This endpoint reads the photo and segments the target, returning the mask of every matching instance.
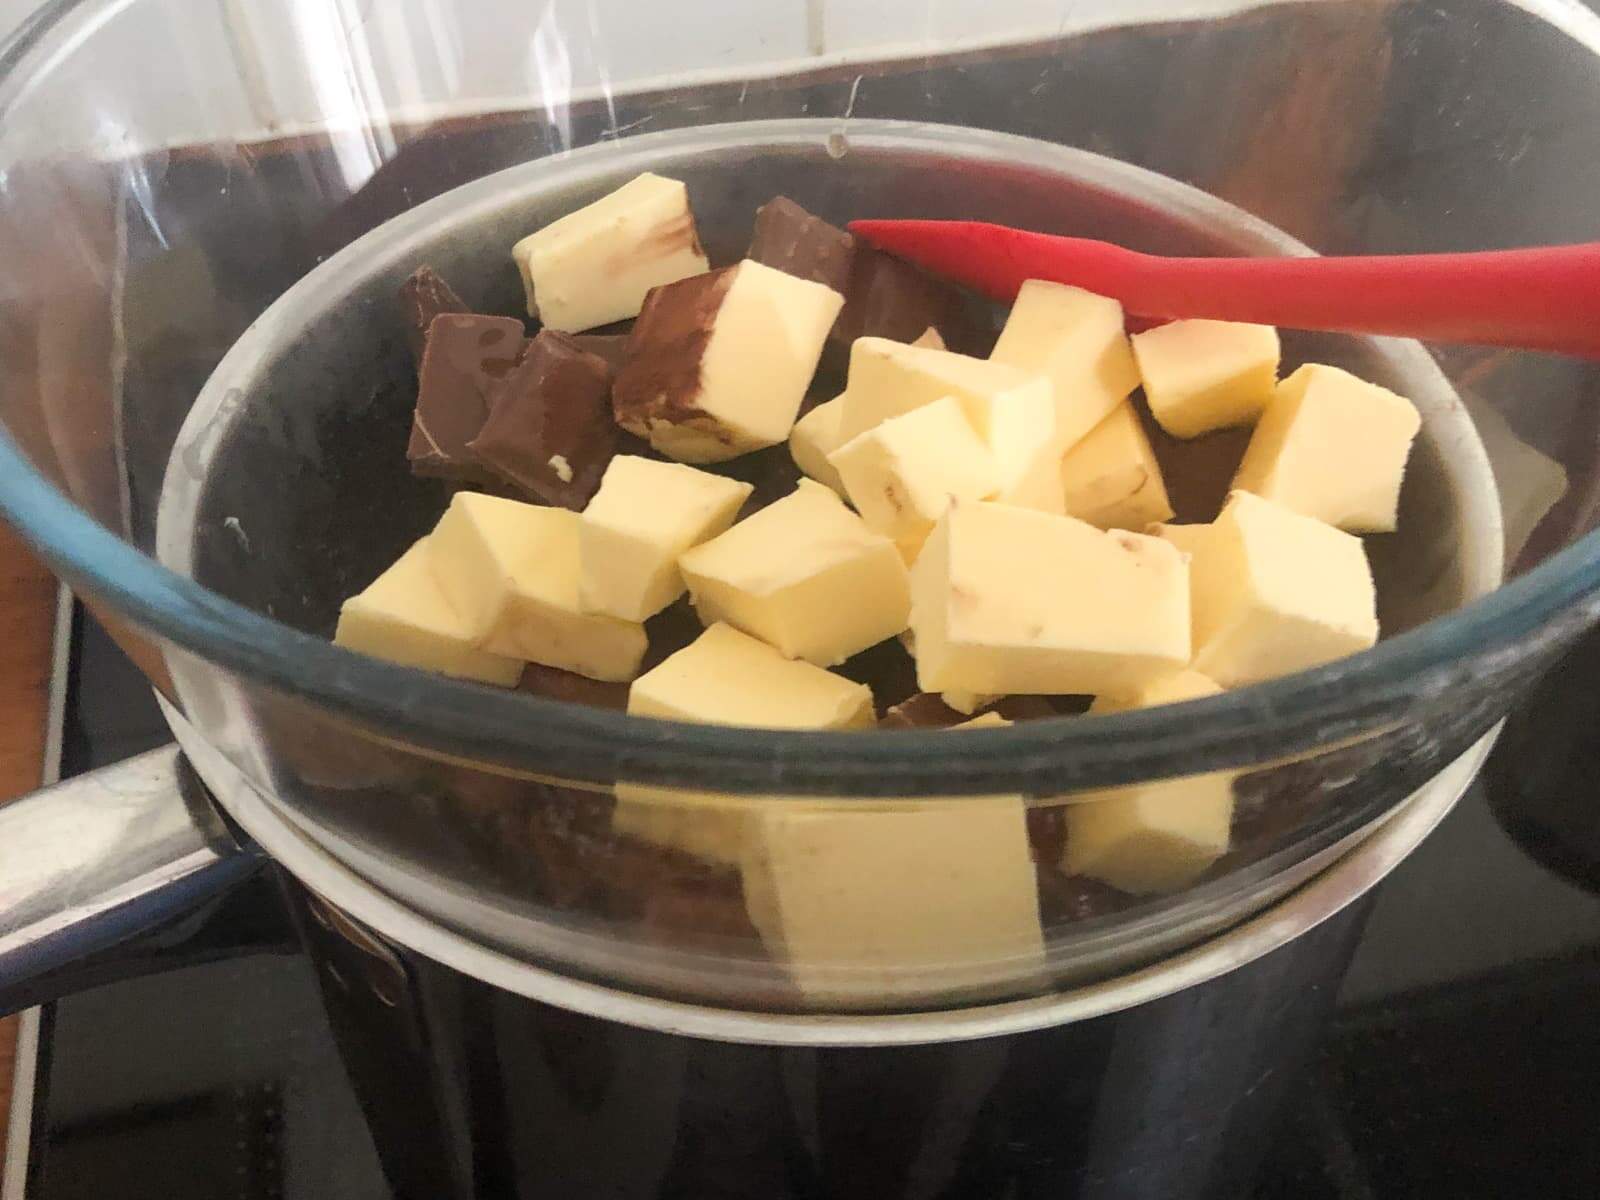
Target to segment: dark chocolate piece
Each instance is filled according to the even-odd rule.
[[[684,596],[645,622],[648,645],[640,670],[641,675],[650,670],[692,643],[706,630],[688,598]]]
[[[811,214],[787,197],[779,196],[757,210],[753,236],[746,257],[800,278],[824,284],[843,295],[848,288],[856,245],[853,236]]]
[[[610,410],[611,369],[603,359],[580,348],[569,335],[545,329],[530,341],[515,368],[489,391],[488,416],[468,448],[486,467],[551,504],[580,511],[592,497],[616,449],[617,433]]]
[[[461,480],[480,480],[492,477],[467,447],[480,431],[487,416],[489,389],[513,370],[525,344],[524,328],[520,320],[474,314],[442,314],[431,321],[420,371],[418,396],[408,454],[414,474]]]
[[[1055,704],[1055,697],[1025,694],[1004,696],[992,705],[979,710],[983,712],[992,711],[1013,722],[1027,721],[1058,716],[1060,711]]]
[[[890,638],[854,655],[833,669],[840,675],[869,687],[873,693],[875,707],[880,718],[918,692],[915,662],[898,639]]]
[[[614,373],[621,368],[625,360],[629,337],[628,333],[614,334],[589,334],[572,335],[572,341],[580,348],[605,360]]]
[[[530,662],[526,666],[518,686],[519,691],[557,700],[622,711],[626,711],[630,687],[629,683],[600,681],[557,668]]]
[[[1135,393],[1137,414],[1151,441],[1175,515],[1172,520],[1178,523],[1209,523],[1216,518],[1227,496],[1233,478],[1252,433],[1251,428],[1232,428],[1214,431],[1191,439],[1179,439],[1163,430],[1153,418],[1141,393]]]
[[[617,376],[611,394],[616,422],[630,432],[648,438],[653,423],[681,424],[705,415],[694,402],[700,391],[702,358],[709,343],[718,312],[734,279],[734,268],[725,268],[650,289],[630,336],[625,365]]]
[[[787,444],[780,444],[718,464],[718,474],[751,484],[754,489],[740,509],[737,519],[742,520],[772,503],[793,493],[802,477]]]
[[[831,332],[831,339],[846,346],[863,336],[877,336],[910,344],[930,326],[938,330],[951,349],[966,352],[976,349],[967,300],[958,289],[901,260],[862,245],[854,255],[845,304]]]
[[[1112,915],[1134,905],[1136,899],[1107,885],[1083,876],[1066,876],[1051,866],[1041,866],[1037,868],[1041,918],[1047,930],[1060,925]]]
[[[423,266],[410,276],[401,287],[399,295],[405,322],[407,339],[415,361],[420,367],[428,330],[434,318],[445,313],[464,313],[469,311],[467,306],[445,280],[430,267]]]
[[[889,708],[880,723],[880,729],[922,729],[947,728],[964,723],[972,718],[950,707],[936,693],[920,692]]]

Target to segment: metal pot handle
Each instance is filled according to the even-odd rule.
[[[0,1015],[72,990],[81,975],[75,969],[146,931],[164,925],[228,891],[255,872],[265,859],[252,842],[234,835],[174,746],[167,746],[0,805]]]

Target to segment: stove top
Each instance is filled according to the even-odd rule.
[[[1504,832],[1482,783],[1384,886],[1344,987],[1338,1012],[1314,1061],[1299,1080],[1257,1191],[1258,1200],[1382,1200],[1420,1196],[1580,1198],[1600,1195],[1600,1088],[1600,1024],[1593,1017],[1600,986],[1600,898],[1542,867]],[[282,950],[205,963],[91,990],[43,1011],[26,1200],[213,1200],[386,1200],[388,1195],[366,1127],[334,1047],[308,962]],[[166,741],[149,689],[94,622],[80,615],[64,743],[64,770],[70,775]],[[234,897],[221,920],[256,922],[267,946],[282,919],[275,886],[262,878]],[[1503,762],[1490,779],[1516,778]]]

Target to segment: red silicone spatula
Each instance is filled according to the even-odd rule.
[[[1544,350],[1600,359],[1600,243],[1470,253],[1403,256],[1266,258],[1171,258],[1143,254],[1100,241],[1034,233],[986,223],[909,220],[863,220],[850,223],[850,230],[870,244],[1001,300],[1012,300],[1024,279],[1041,279],[1070,284],[1119,300],[1129,314],[1158,319],[1206,317],[1303,329],[1372,334]]]

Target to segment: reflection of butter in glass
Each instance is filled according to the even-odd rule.
[[[1537,525],[1566,494],[1569,484],[1567,472],[1561,464],[1518,438],[1507,421],[1492,404],[1474,395],[1463,393],[1462,398],[1482,440],[1500,496],[1504,524],[1505,558],[1508,567],[1515,562]]]

